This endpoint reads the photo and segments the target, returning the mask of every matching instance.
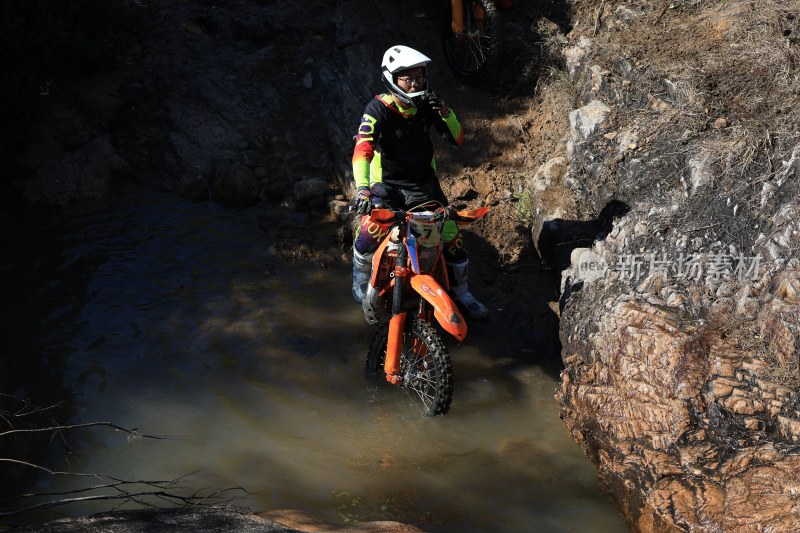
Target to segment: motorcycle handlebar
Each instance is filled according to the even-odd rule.
[[[484,207],[468,211],[460,212],[453,206],[442,206],[430,211],[434,214],[429,220],[435,221],[446,220],[453,220],[457,222],[473,222],[484,215],[489,207]],[[401,209],[385,208],[373,208],[370,212],[370,217],[377,221],[384,223],[395,222],[399,222],[405,220],[409,213],[415,212]]]
[[[415,213],[415,211],[408,211],[401,209],[382,208],[381,211],[392,214],[389,216],[380,216],[384,213],[376,213],[377,217],[383,222],[398,222],[406,219],[409,214]],[[448,208],[439,208],[432,211],[433,215],[429,220],[436,221],[444,219],[451,218],[455,211]],[[378,209],[373,209],[372,213],[374,213]]]

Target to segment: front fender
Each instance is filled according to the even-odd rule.
[[[466,337],[467,331],[467,324],[456,305],[446,292],[441,286],[432,276],[424,274],[421,274],[411,277],[411,286],[418,293],[434,308],[434,315],[444,330],[451,334],[460,341]]]

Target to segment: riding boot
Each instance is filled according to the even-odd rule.
[[[471,318],[483,318],[487,317],[489,313],[488,309],[471,294],[468,289],[468,270],[469,260],[464,260],[463,262],[450,264],[447,265],[449,271],[451,283],[451,291],[455,298],[463,307]]]
[[[370,278],[372,264],[372,260],[374,253],[368,253],[362,254],[353,247],[353,268],[352,291],[353,296],[356,302],[361,304],[366,293]]]

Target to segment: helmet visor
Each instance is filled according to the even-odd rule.
[[[400,91],[403,96],[413,101],[424,96],[427,91],[427,76],[426,69],[421,67],[404,70],[394,74],[394,84]]]
[[[425,68],[421,67],[416,67],[418,68],[406,69],[398,72],[394,74],[394,80],[397,85],[407,93],[426,89],[427,85],[427,72]]]

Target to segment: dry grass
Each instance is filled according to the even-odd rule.
[[[725,119],[728,126],[745,130],[755,138],[762,138],[767,129],[774,135],[797,138],[800,121],[800,39],[800,5],[794,0],[766,0],[756,3],[738,0],[725,2],[686,2],[667,12],[657,23],[652,23],[659,6],[651,5],[652,16],[644,16],[627,26],[625,35],[611,34],[610,41],[601,45],[618,49],[610,50],[609,57],[627,57],[642,77],[635,82],[655,96],[662,94],[679,110],[677,127],[699,133],[707,132],[709,124],[719,118]],[[663,87],[669,83],[669,92]]]
[[[766,376],[767,380],[796,389],[800,389],[800,356],[795,351],[795,357],[790,361],[788,365],[781,365],[771,352],[768,352],[764,359],[768,365]]]
[[[761,0],[756,4],[750,1],[729,2],[725,9],[736,22],[731,27],[729,39],[739,45],[742,54],[756,59],[763,65],[778,65],[782,67],[774,70],[780,75],[774,80],[788,87],[795,87],[800,80],[798,69],[800,65],[800,5],[794,0]]]
[[[642,80],[636,80],[639,88],[667,101],[670,107],[658,110],[643,106],[636,120],[647,124],[648,140],[672,143],[675,154],[688,162],[680,174],[685,177],[689,175],[688,160],[701,153],[713,160],[713,182],[683,205],[681,226],[706,227],[712,220],[718,227],[708,236],[735,243],[746,249],[769,221],[763,215],[765,208],[761,203],[762,184],[774,179],[796,146],[800,145],[800,7],[796,0],[766,0],[755,4],[748,1],[711,2],[686,2],[669,11],[649,31],[643,22],[636,29],[638,33],[622,40],[630,57],[637,57]],[[767,212],[776,206],[766,206]]]
[[[542,72],[535,88],[536,102],[539,107],[548,110],[548,114],[556,120],[563,120],[563,128],[568,130],[568,114],[573,110],[578,99],[578,94],[574,85],[565,71],[559,68],[549,67]]]
[[[797,389],[800,388],[800,354],[795,350],[794,357],[788,361],[781,361],[770,348],[770,339],[764,334],[758,321],[730,314],[725,314],[715,317],[709,321],[708,331],[730,343],[742,357],[763,361],[767,365],[761,378],[782,385]]]

